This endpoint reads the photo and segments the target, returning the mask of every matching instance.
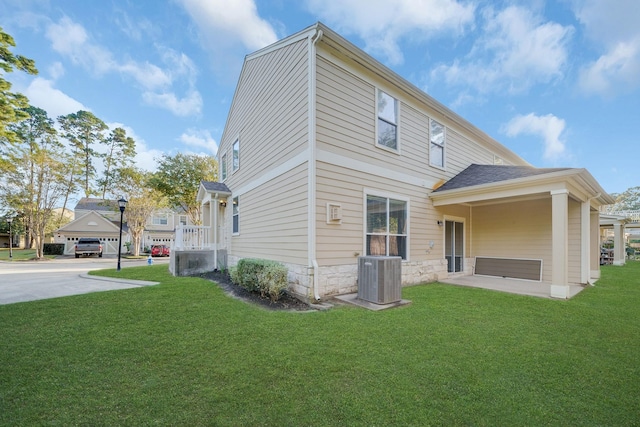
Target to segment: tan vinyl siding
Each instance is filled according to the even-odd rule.
[[[535,200],[475,207],[472,210],[472,256],[539,259],[543,259],[543,281],[551,281],[551,198]]]
[[[243,186],[307,149],[308,133],[308,53],[307,44],[304,40],[247,61],[244,66],[221,143],[221,155],[227,153],[228,169],[228,178],[224,181],[232,190]],[[239,169],[234,172],[231,166],[231,147],[237,138],[240,143]]]
[[[365,219],[364,215],[364,188],[371,190],[371,194],[382,194],[409,200],[409,260],[414,261],[441,258],[441,249],[438,253],[437,247],[441,247],[441,238],[440,231],[436,224],[436,217],[424,188],[392,180],[380,180],[376,176],[326,163],[319,162],[317,168],[317,258],[320,265],[335,265],[354,264],[358,254],[363,256]],[[342,208],[342,224],[326,224],[326,203],[340,203]],[[428,240],[434,240],[436,247],[427,255]]]
[[[307,171],[305,163],[287,173],[282,175],[255,189],[239,196],[240,215],[239,220],[239,234],[231,237],[231,255],[243,257],[265,258],[290,263],[307,264]],[[230,212],[227,216],[227,226],[230,231],[232,218]]]
[[[568,209],[568,279],[569,283],[581,283],[581,248],[582,244],[581,233],[581,203],[569,198]]]
[[[494,164],[494,152],[471,140],[451,127],[450,123],[423,105],[416,103],[414,98],[403,98],[401,94],[386,86],[364,70],[358,70],[363,73],[355,76],[354,69],[346,69],[340,66],[340,61],[332,63],[335,58],[322,51],[317,63],[317,139],[318,149],[366,162],[383,170],[397,171],[431,182],[447,181],[472,163],[487,164]],[[398,122],[399,148],[398,153],[377,147],[375,130],[376,122],[376,90],[377,86],[399,100],[399,118]],[[446,125],[445,157],[445,170],[429,166],[429,120],[430,116]]]

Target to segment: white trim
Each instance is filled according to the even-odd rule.
[[[410,252],[411,234],[410,229],[411,207],[410,198],[396,193],[392,193],[364,187],[363,190],[363,235],[362,254],[367,255],[366,240],[367,234],[367,196],[371,196],[397,200],[402,201],[406,203],[406,259],[403,259],[402,262],[411,262]],[[390,233],[386,233],[387,237]]]
[[[448,221],[462,223],[463,227],[462,250],[462,267],[461,271],[457,272],[456,271],[450,272],[446,271],[450,274],[454,274],[463,273],[465,270],[466,265],[465,265],[467,257],[466,254],[466,239],[468,231],[467,230],[467,223],[466,218],[462,217],[455,216],[449,215],[443,215],[442,226],[441,225],[442,233],[442,254],[443,260],[446,260],[446,222]],[[455,263],[454,268],[455,270]]]
[[[437,182],[433,180],[426,180],[422,178],[402,172],[395,171],[376,165],[327,151],[321,150],[317,150],[317,161],[332,164],[341,167],[387,179],[393,180],[408,184],[417,186],[431,190]],[[385,172],[382,175],[381,171]]]
[[[400,132],[400,105],[401,103],[399,99],[379,87],[375,87],[374,105],[375,117],[375,138],[374,143],[375,147],[385,150],[397,155],[401,155]],[[379,143],[379,122],[381,119],[378,110],[378,98],[381,92],[394,100],[394,109],[396,123],[389,122],[385,119],[382,120],[395,126],[396,148],[390,147]]]
[[[309,160],[309,150],[305,150],[297,155],[278,166],[272,169],[269,169],[267,172],[234,191],[233,192],[233,196],[240,196],[265,184],[271,180],[276,178],[305,163]]]
[[[439,170],[446,171],[447,159],[447,126],[443,123],[431,117],[428,117],[428,145],[429,143],[428,158],[429,166]],[[432,142],[432,122],[435,122],[442,126],[443,136],[443,140],[442,145]],[[442,149],[442,166],[437,165],[432,163],[431,148],[432,144],[439,145]]]
[[[231,174],[235,174],[240,168],[240,139],[241,138],[237,137],[232,144],[232,151],[231,149],[232,154],[231,158],[232,162],[232,170]],[[236,169],[235,165],[235,151],[236,153],[235,147],[236,143],[238,147],[237,152],[238,156],[238,165]],[[228,172],[227,170],[227,174],[228,176]]]

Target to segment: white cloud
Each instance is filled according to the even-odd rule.
[[[49,117],[54,119],[59,116],[77,112],[81,110],[90,111],[90,109],[78,101],[70,97],[58,89],[53,87],[54,82],[40,77],[35,77],[23,93],[28,97],[31,104],[47,111]]]
[[[253,0],[236,0],[232,1],[222,0],[179,0],[197,25],[207,41],[222,45],[234,44],[238,42],[251,51],[257,50],[275,42],[278,38],[272,26],[258,15],[257,7]]]
[[[177,116],[183,117],[198,114],[201,112],[203,103],[201,95],[196,91],[189,92],[182,98],[177,97],[175,93],[171,92],[159,93],[147,91],[143,93],[143,100],[149,105],[155,106],[166,109],[170,111]]]
[[[59,22],[50,24],[47,30],[47,37],[51,40],[53,49],[59,53],[71,59],[73,63],[83,67],[98,76],[108,73],[118,73],[132,78],[142,89],[142,97],[148,104],[169,110],[179,116],[195,115],[201,113],[202,99],[195,87],[197,73],[197,69],[192,61],[185,55],[168,48],[160,48],[165,68],[148,62],[140,62],[129,59],[125,59],[119,62],[115,60],[111,52],[91,41],[89,35],[84,28],[67,17],[63,17]],[[173,91],[176,85],[184,86],[185,95],[181,97]]]
[[[437,34],[457,35],[462,33],[466,27],[473,24],[475,7],[472,3],[461,3],[455,0],[400,0],[396,1],[380,0],[307,0],[307,5],[310,11],[319,16],[330,25],[335,26],[338,31],[347,34],[355,33],[365,41],[367,51],[384,55],[390,63],[396,65],[402,63],[404,59],[399,43],[402,38],[427,37]]]
[[[217,153],[218,145],[216,141],[212,138],[210,132],[207,130],[189,129],[181,135],[179,139],[183,143],[188,146],[192,147],[196,147],[203,148],[207,150],[209,155],[213,154],[214,155]]]
[[[573,27],[545,21],[536,12],[517,6],[511,6],[498,12],[490,8],[485,9],[482,15],[484,23],[482,36],[477,39],[468,55],[460,60],[456,59],[451,65],[441,65],[432,70],[431,77],[435,80],[443,80],[450,85],[470,86],[480,93],[501,91],[505,90],[512,93],[525,91],[537,82],[547,82],[562,75],[567,62],[568,52],[567,44],[573,32]]]
[[[502,132],[511,137],[516,137],[522,134],[526,134],[541,137],[544,143],[544,152],[543,156],[545,160],[554,162],[558,160],[566,154],[566,147],[562,137],[566,125],[564,120],[550,114],[539,116],[533,113],[525,115],[519,115],[510,120],[507,124],[502,127]]]
[[[65,71],[64,67],[61,63],[56,61],[49,66],[48,69],[49,74],[53,80],[57,80],[60,77],[64,75]]]
[[[591,45],[600,53],[600,57],[581,68],[579,78],[579,87],[586,93],[595,93],[606,96],[611,96],[629,89],[640,87],[640,28],[637,24],[640,20],[640,8],[626,0],[610,0],[606,2],[593,0],[574,1],[574,9],[576,16],[583,26],[587,35],[592,41]]]

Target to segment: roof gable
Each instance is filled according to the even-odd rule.
[[[99,213],[95,211],[91,211],[80,217],[74,220],[57,230],[58,233],[71,232],[78,232],[87,233],[94,232],[98,233],[105,232],[119,232],[119,223],[115,223]]]
[[[75,207],[76,212],[78,210],[97,211],[99,212],[104,211],[117,212],[119,209],[116,201],[112,200],[97,198],[83,198],[78,201]]]

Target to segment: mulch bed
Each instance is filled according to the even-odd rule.
[[[306,311],[313,310],[310,305],[302,301],[297,298],[285,293],[276,301],[271,301],[270,297],[262,297],[260,293],[249,291],[242,287],[232,283],[228,273],[220,271],[214,271],[199,275],[216,283],[228,294],[235,298],[270,310],[291,311]]]

